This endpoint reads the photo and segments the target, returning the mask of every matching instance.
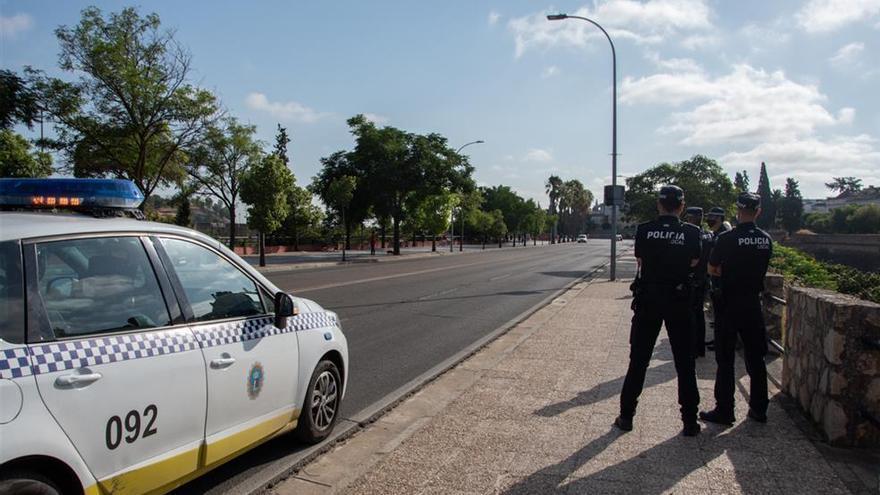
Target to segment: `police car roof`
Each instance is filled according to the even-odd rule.
[[[220,244],[216,240],[192,230],[174,225],[137,220],[129,218],[96,218],[83,213],[63,212],[56,213],[42,212],[1,212],[0,217],[0,241],[4,241],[35,238],[49,236],[87,233],[118,232],[175,233],[191,237],[197,237],[206,241]]]

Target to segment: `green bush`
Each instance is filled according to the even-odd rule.
[[[773,256],[770,264],[773,269],[783,275],[788,283],[837,291],[871,301],[880,303],[880,274],[860,271],[848,266],[821,262],[796,249],[775,244]]]

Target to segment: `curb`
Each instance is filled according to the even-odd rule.
[[[281,471],[262,481],[255,481],[257,486],[243,492],[249,495],[260,495],[299,472],[303,467],[376,421],[386,413],[451,369],[457,366],[549,304],[555,299],[579,283],[593,279],[595,275],[608,267],[609,262],[605,262],[581,277],[575,279],[536,304],[449,358],[363,409],[351,418],[341,418],[334,433],[325,441],[301,452]],[[625,253],[618,253],[619,258]]]

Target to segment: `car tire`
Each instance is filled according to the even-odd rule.
[[[294,433],[297,439],[308,444],[315,444],[324,440],[332,431],[337,421],[341,399],[342,385],[341,376],[337,367],[332,361],[322,360],[316,367],[311,376],[296,429]]]
[[[37,473],[25,471],[13,471],[0,474],[0,495],[61,495],[61,491],[53,481],[46,477]]]

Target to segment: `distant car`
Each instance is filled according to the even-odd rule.
[[[576,242],[579,243],[587,243],[588,239],[588,237],[586,234],[582,234],[578,236]]]
[[[623,240],[623,236],[621,234],[617,234],[616,236],[616,240],[618,241],[622,241]]]
[[[336,424],[348,374],[348,348],[337,314],[312,301],[286,293],[216,240],[186,228],[116,216],[143,216],[136,207],[144,197],[132,182],[100,179],[0,179],[0,211],[0,231],[0,493],[78,494],[119,493],[163,493],[288,430],[308,444],[327,438]]]

